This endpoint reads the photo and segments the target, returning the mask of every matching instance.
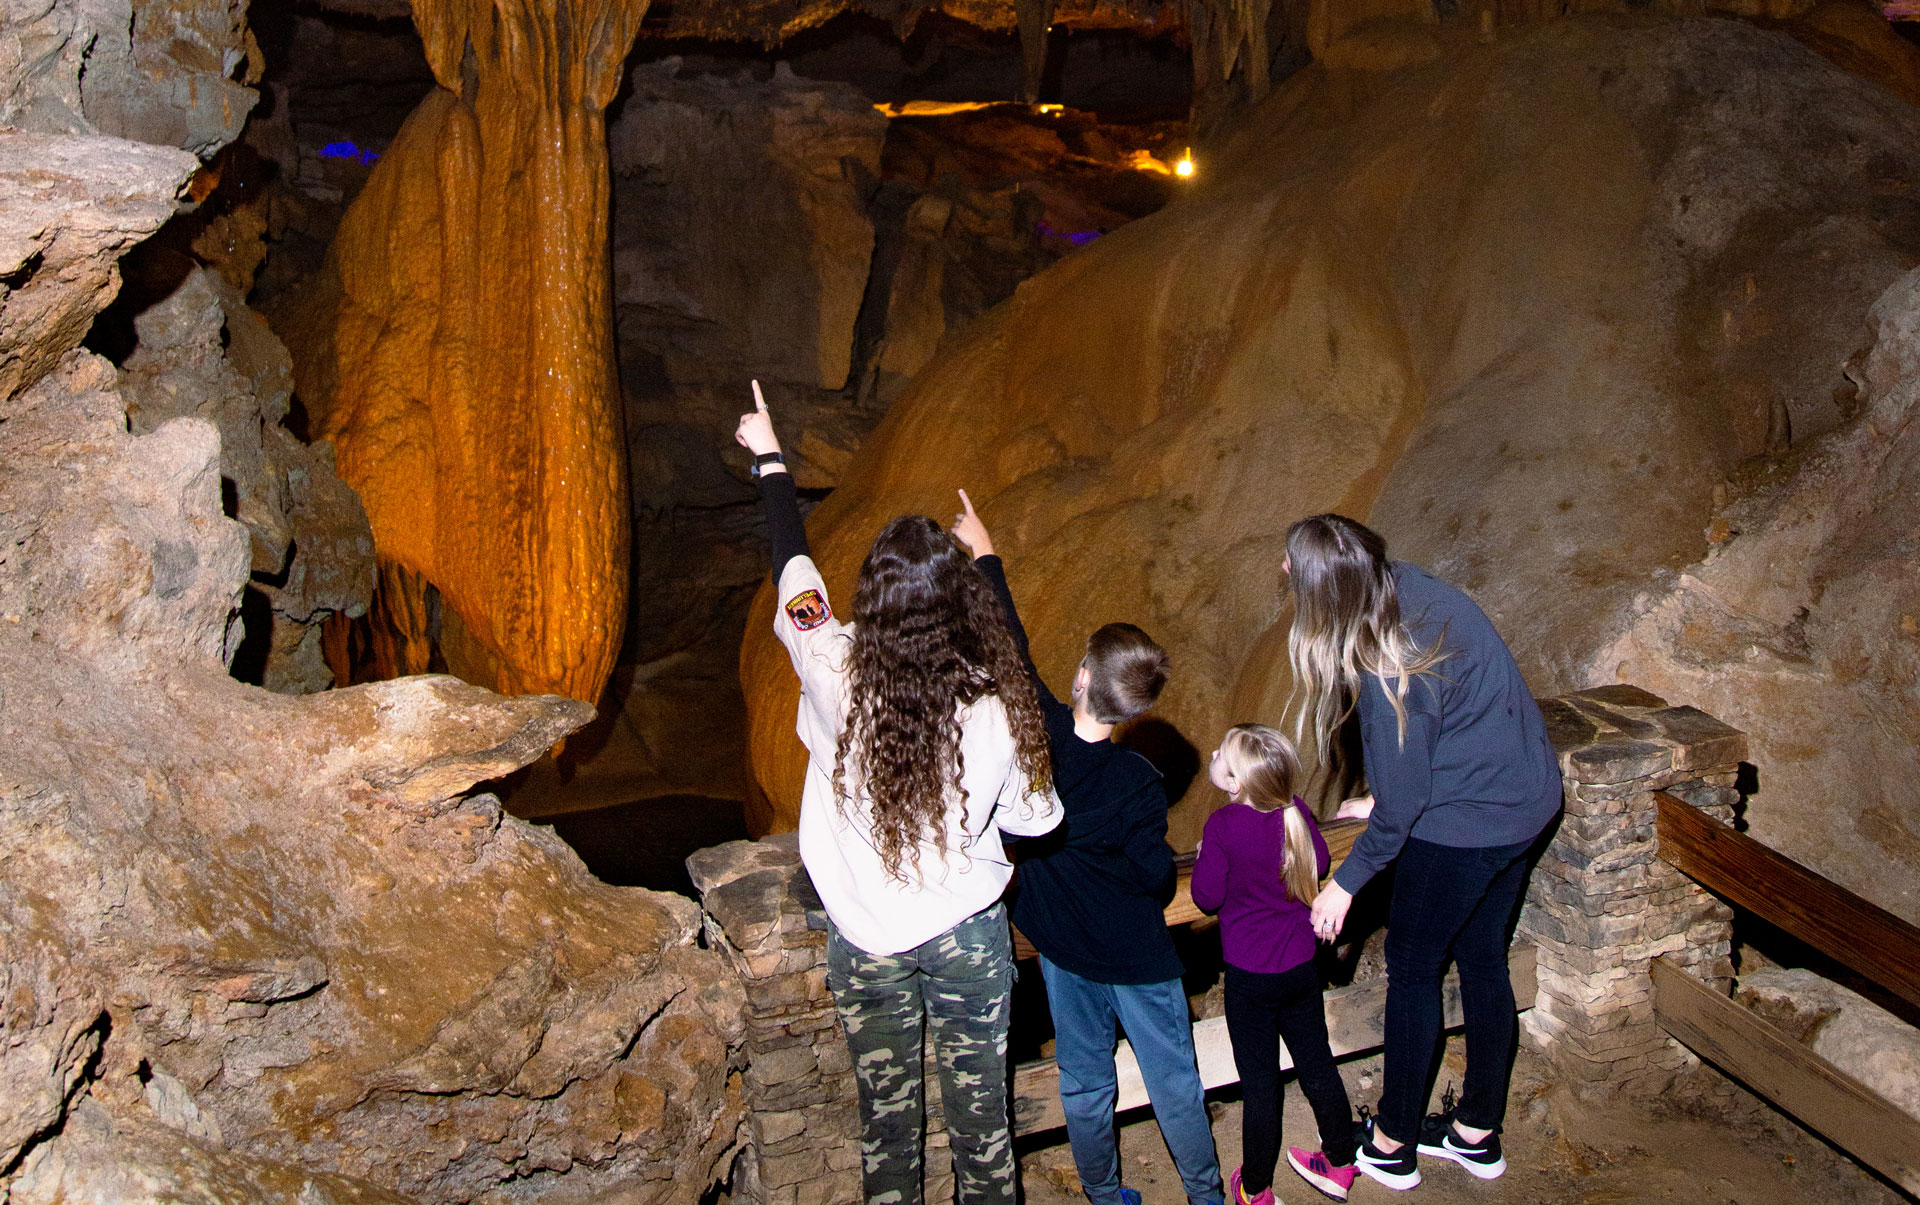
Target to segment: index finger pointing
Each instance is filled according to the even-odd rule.
[[[965,514],[970,516],[974,515],[974,508],[968,495],[966,490],[962,489],[957,491],[963,504]]]
[[[758,381],[754,379],[751,383],[757,410],[762,413],[766,413],[768,408]]]

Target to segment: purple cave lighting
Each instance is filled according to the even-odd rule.
[[[379,160],[381,153],[371,148],[363,148],[348,139],[326,143],[318,151],[320,158],[351,160],[370,166]]]
[[[1060,238],[1077,247],[1083,246],[1100,237],[1103,232],[1095,230],[1059,230],[1043,219],[1037,223],[1038,232],[1045,237]]]

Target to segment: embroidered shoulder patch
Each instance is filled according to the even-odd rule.
[[[830,606],[818,590],[808,589],[788,600],[785,606],[788,617],[798,630],[808,631],[821,626],[831,618]]]

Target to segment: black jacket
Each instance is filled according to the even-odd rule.
[[[1039,677],[998,556],[987,556],[976,561],[997,594],[1016,643],[1036,683],[1049,736],[1056,789],[1066,820],[1050,834],[1021,840],[1011,920],[1046,959],[1080,977],[1109,985],[1159,983],[1180,978],[1185,973],[1163,916],[1176,882],[1172,851],[1166,841],[1168,802],[1162,776],[1144,757],[1109,740],[1090,742],[1075,734],[1072,707],[1055,697]]]

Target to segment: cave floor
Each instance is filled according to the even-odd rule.
[[[1431,1204],[1600,1205],[1646,1201],[1689,1201],[1704,1205],[1765,1205],[1802,1201],[1859,1205],[1901,1202],[1905,1197],[1711,1068],[1695,1068],[1657,1102],[1583,1102],[1559,1082],[1542,1058],[1523,1048],[1517,1062],[1504,1138],[1509,1170],[1499,1179],[1483,1183],[1449,1162],[1423,1158],[1421,1186],[1406,1195],[1361,1178],[1352,1191],[1353,1202],[1417,1201]],[[1127,1113],[1120,1131],[1124,1182],[1141,1191],[1143,1205],[1184,1205],[1186,1197],[1149,1111]],[[1022,1175],[1027,1205],[1083,1203],[1064,1131],[1023,1140]],[[1282,1160],[1275,1179],[1276,1199],[1296,1205],[1325,1199],[1293,1174],[1284,1163],[1285,1144],[1308,1145],[1315,1132],[1311,1112],[1290,1079],[1285,1088]],[[1241,1106],[1235,1097],[1210,1102],[1223,1174],[1239,1163]],[[1354,1102],[1376,1101],[1381,1060],[1375,1055],[1341,1064]],[[1457,1035],[1451,1041],[1439,1083],[1457,1083],[1462,1063]]]

